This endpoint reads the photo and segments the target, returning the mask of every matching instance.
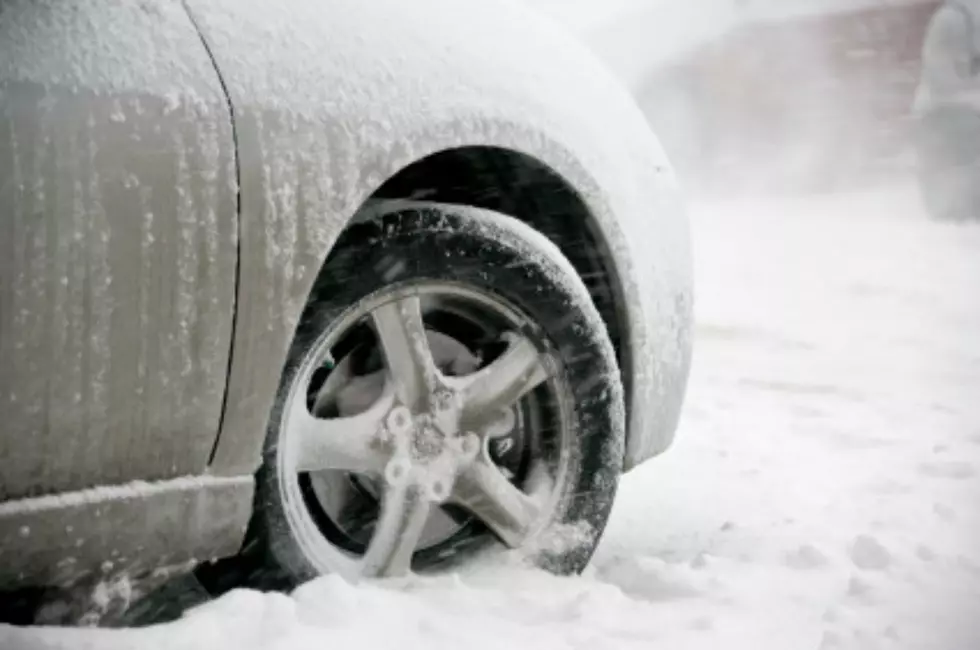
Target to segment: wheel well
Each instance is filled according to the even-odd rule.
[[[589,209],[574,188],[548,166],[527,155],[502,148],[484,147],[466,147],[442,151],[424,158],[403,169],[383,184],[371,197],[377,199],[417,199],[474,206],[503,213],[527,223],[555,243],[572,264],[584,282],[609,332],[622,373],[628,410],[630,406],[631,361],[625,341],[628,334],[628,322],[621,293],[622,286],[612,262],[612,257]]]

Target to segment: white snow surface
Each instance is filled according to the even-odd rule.
[[[484,566],[465,573],[352,586],[335,577],[321,578],[287,595],[237,591],[188,613],[175,623],[139,630],[0,629],[0,648],[301,650],[343,647],[420,649],[579,648],[754,649],[880,648],[953,650],[980,647],[980,513],[975,500],[980,488],[980,309],[980,227],[936,224],[923,218],[914,191],[903,187],[841,196],[694,205],[693,213],[699,293],[697,343],[692,383],[677,444],[670,452],[627,475],[601,548],[585,577],[558,578],[516,566]]]

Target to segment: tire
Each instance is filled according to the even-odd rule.
[[[346,230],[325,264],[296,331],[271,416],[262,466],[259,470],[250,548],[260,549],[266,570],[291,586],[324,573],[340,573],[349,578],[431,571],[472,561],[477,554],[500,552],[494,538],[510,539],[511,556],[557,573],[579,572],[587,565],[608,519],[623,462],[625,415],[622,384],[611,341],[583,283],[555,246],[520,222],[499,214],[462,206],[394,203]],[[402,423],[388,410],[370,454],[378,444],[405,461],[386,460],[382,470],[362,474],[333,469],[302,471],[314,456],[328,459],[324,466],[344,465],[327,452],[308,454],[307,438],[322,444],[326,437],[310,434],[296,422],[309,423],[296,404],[304,404],[319,425],[333,417],[367,418],[374,406],[357,406],[354,415],[344,415],[346,391],[362,400],[355,385],[374,385],[373,404],[378,405],[395,390],[394,404],[409,404],[422,375],[399,375],[389,367],[416,367],[391,363],[377,323],[397,312],[400,325],[411,322],[402,306],[416,301],[424,315],[427,345],[445,380],[482,405],[473,373],[484,369],[504,378],[504,357],[533,361],[528,376],[550,375],[508,409],[514,420],[498,409],[491,424],[477,407],[463,406],[449,421],[484,423],[472,432],[443,433],[436,410],[409,410],[414,428],[402,444]],[[517,517],[497,516],[508,508],[488,505],[477,486],[500,480],[493,472],[500,472],[525,495],[515,502],[536,504]],[[408,529],[423,539],[387,553],[375,549],[399,543],[377,541],[396,518],[403,533],[382,535],[386,539],[408,540]],[[404,514],[427,499],[451,497],[428,514]],[[462,502],[488,509],[496,528],[472,514]],[[422,430],[440,441],[422,454]],[[436,404],[427,392],[416,404]],[[429,533],[437,523],[447,530]],[[494,400],[506,399],[488,389]],[[408,560],[403,548],[414,547]],[[411,450],[399,456],[403,443]]]

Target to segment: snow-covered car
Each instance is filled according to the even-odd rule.
[[[236,557],[269,568],[292,584],[329,571],[355,578],[434,569],[500,549],[559,572],[584,567],[608,516],[620,474],[667,449],[674,435],[690,362],[692,299],[689,232],[677,187],[662,150],[626,91],[579,44],[525,8],[505,2],[363,0],[105,0],[69,7],[54,0],[5,0],[0,7],[0,577],[0,589],[63,584]]]

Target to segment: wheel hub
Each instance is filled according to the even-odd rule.
[[[396,402],[385,416],[381,437],[386,440],[390,455],[385,466],[384,479],[390,487],[416,486],[422,489],[430,501],[441,503],[450,495],[457,475],[475,461],[482,447],[480,434],[462,431],[460,425],[463,398],[459,392],[443,385],[430,392],[425,410],[415,413],[406,405]]]

